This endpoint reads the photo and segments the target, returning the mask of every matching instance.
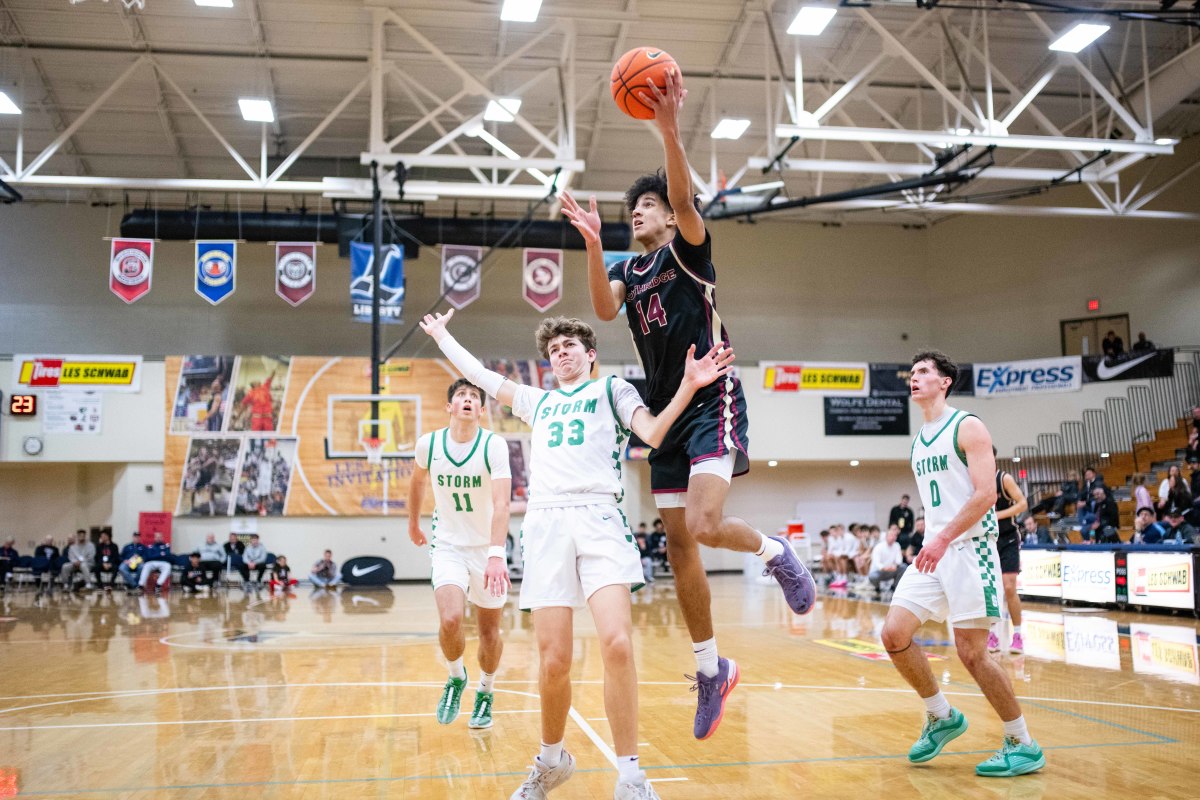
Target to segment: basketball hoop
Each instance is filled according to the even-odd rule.
[[[131,10],[135,7],[140,10],[144,10],[146,0],[119,0],[126,10]],[[70,0],[70,4],[74,5],[86,2],[86,0]],[[107,4],[110,0],[103,0]]]
[[[372,437],[366,437],[361,442],[362,446],[366,454],[367,462],[371,464],[381,464],[383,460],[384,439]]]

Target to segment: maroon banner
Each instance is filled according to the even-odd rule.
[[[141,239],[113,239],[111,243],[110,256],[110,290],[128,304],[132,304],[150,291],[152,281],[154,240]]]
[[[144,511],[139,513],[138,531],[142,536],[142,543],[148,545],[154,542],[154,532],[162,532],[166,544],[170,545],[172,541],[172,535],[173,515],[168,512],[148,512]]]
[[[562,274],[563,250],[557,250],[526,248],[523,252],[523,295],[525,300],[540,311],[544,311],[556,304],[562,297]]]
[[[276,294],[294,307],[299,305],[311,296],[315,291],[316,243],[281,242],[276,245]]]
[[[461,310],[481,296],[481,275],[479,267],[483,251],[481,247],[446,245],[442,247],[441,290],[447,300],[455,309]]]

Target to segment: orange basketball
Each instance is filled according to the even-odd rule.
[[[624,113],[637,119],[653,119],[655,115],[653,110],[639,99],[638,92],[649,91],[648,84],[651,80],[661,91],[665,86],[667,72],[672,69],[678,70],[675,60],[665,51],[649,47],[639,47],[625,53],[614,65],[611,76],[611,92],[617,107]]]

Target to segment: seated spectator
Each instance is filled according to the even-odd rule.
[[[60,579],[65,589],[69,591],[74,591],[74,573],[78,572],[83,576],[87,589],[93,589],[95,585],[91,570],[96,557],[96,549],[85,530],[79,529],[76,533],[75,541],[69,545],[61,570]]]
[[[0,548],[0,594],[6,590],[7,583],[19,559],[19,555],[15,547],[15,538],[9,537]]]
[[[1147,339],[1145,332],[1139,332],[1136,339],[1131,348],[1131,352],[1138,353],[1156,350],[1155,344],[1152,341]]]
[[[34,558],[45,559],[48,565],[46,571],[37,573],[39,580],[44,580],[52,584],[54,575],[61,565],[61,558],[59,548],[54,544],[52,536],[46,536],[42,543],[35,548]]]
[[[106,531],[102,531],[99,536],[99,542],[96,546],[95,560],[94,562],[98,584],[102,585],[106,592],[110,591],[118,576],[118,566],[121,560],[118,548],[111,540],[110,534]]]
[[[667,550],[667,540],[665,526],[661,519],[657,518],[653,520],[649,542],[656,569],[661,569],[669,571],[669,560]]]
[[[141,543],[140,532],[136,531],[132,535],[132,541],[122,549],[120,555],[121,561],[118,567],[118,573],[125,583],[127,590],[131,591],[137,587],[137,578],[145,561],[147,547]]]
[[[1119,513],[1116,502],[1107,492],[1104,486],[1098,485],[1092,489],[1092,499],[1086,504],[1085,509],[1080,518],[1082,525],[1081,536],[1086,543],[1119,541],[1116,531],[1119,525]]]
[[[1079,500],[1085,503],[1089,502],[1093,495],[1093,490],[1098,486],[1103,487],[1107,496],[1108,490],[1105,484],[1103,476],[1097,473],[1094,467],[1089,466],[1084,469],[1084,475],[1083,484],[1079,496]]]
[[[833,569],[836,565],[835,560],[831,552],[831,533],[830,529],[822,529],[819,534],[819,540],[821,548],[820,556],[821,570],[827,574],[832,573]],[[836,524],[831,528],[836,531]]]
[[[145,562],[142,566],[139,579],[139,587],[143,594],[152,575],[157,572],[159,577],[155,587],[155,595],[161,594],[162,589],[168,582],[171,576],[173,563],[173,556],[169,547],[165,542],[165,538],[159,530],[153,534],[154,539],[152,544],[146,549]]]
[[[1196,461],[1189,461],[1189,465],[1191,469],[1190,483],[1189,487],[1192,498],[1191,518],[1189,521],[1194,525],[1200,525],[1200,462]]]
[[[230,533],[228,541],[222,546],[225,553],[226,569],[232,569],[236,563],[240,560],[245,549],[245,544],[241,542],[236,533]]]
[[[242,554],[242,563],[239,569],[244,582],[248,588],[260,589],[267,566],[268,553],[264,545],[262,545],[258,534],[251,534],[250,543],[244,550]],[[255,571],[256,575],[254,581],[249,580],[251,571]]]
[[[898,542],[900,528],[896,525],[890,525],[885,540],[877,543],[872,550],[868,578],[877,593],[881,594],[881,582],[888,580],[893,580],[893,589],[899,580],[905,569],[902,552]]]
[[[337,569],[337,564],[332,559],[332,554],[330,550],[325,550],[322,559],[315,563],[309,578],[314,586],[320,588],[335,587],[340,581],[340,576]]]
[[[923,546],[923,540],[925,532],[925,521],[924,517],[919,517],[914,522],[914,527],[913,534],[910,540],[909,545],[905,552],[905,560],[907,564],[911,564]]]
[[[1158,544],[1162,542],[1166,532],[1165,526],[1157,521],[1155,511],[1151,506],[1145,505],[1137,509],[1134,522],[1134,533],[1131,539],[1131,544]]]
[[[1165,517],[1166,528],[1163,538],[1162,544],[1196,544],[1196,529],[1184,520],[1183,508],[1176,506],[1171,506],[1166,510]]]
[[[1109,330],[1102,342],[1102,349],[1106,360],[1111,360],[1124,354],[1125,350],[1123,339],[1117,335],[1115,331]]]
[[[1037,521],[1032,514],[1025,516],[1023,522],[1022,541],[1024,545],[1048,545],[1054,542],[1048,529],[1043,526],[1038,525]]]
[[[222,546],[217,543],[215,534],[209,533],[204,543],[198,549],[202,568],[211,576],[211,584],[216,585],[220,580],[227,556]]]
[[[868,582],[872,555],[875,546],[881,542],[880,528],[876,525],[861,526],[859,530],[859,551],[854,560],[854,565],[859,583],[864,584]],[[897,534],[899,529],[897,525]]]
[[[278,589],[286,592],[298,584],[298,581],[293,575],[287,561],[287,557],[283,555],[278,555],[269,583],[269,589],[272,594]]]
[[[196,592],[207,592],[213,584],[208,572],[203,568],[200,552],[194,552],[189,555],[189,565],[184,569],[181,580],[182,586],[185,593]]]
[[[1166,508],[1173,503],[1183,507],[1190,506],[1190,500],[1185,504],[1177,501],[1182,499],[1178,496],[1181,489],[1185,488],[1180,467],[1173,463],[1168,469],[1168,474],[1159,485],[1157,507],[1161,518],[1165,513]]]
[[[1186,447],[1184,460],[1190,465],[1193,470],[1192,483],[1193,481],[1193,496],[1200,494],[1196,489],[1195,471],[1200,462],[1200,431],[1193,429],[1189,431],[1188,440]]]
[[[655,582],[653,560],[649,542],[649,537],[645,530],[645,525],[643,522],[639,527],[639,531],[635,536],[635,542],[638,548],[643,572],[643,580],[646,585],[651,584]]]
[[[856,533],[859,528],[858,523],[852,523],[849,528],[843,530],[837,541],[833,543],[837,560],[837,568],[834,574],[834,578],[829,586],[833,589],[847,588],[849,575],[854,573],[854,560],[860,553],[861,543]]]

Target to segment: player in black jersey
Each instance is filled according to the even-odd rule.
[[[1012,475],[997,469],[996,478],[997,501],[995,505],[998,528],[997,547],[1001,569],[1006,606],[1013,624],[1013,633],[1008,652],[1015,655],[1023,653],[1022,615],[1021,601],[1017,591],[1017,577],[1020,571],[1020,532],[1016,525],[1017,517],[1028,509],[1028,501]],[[990,652],[1000,652],[1003,620],[993,626],[988,638],[988,648]]]
[[[686,93],[676,72],[671,72],[660,89],[652,84],[640,99],[654,109],[665,152],[665,171],[639,178],[626,194],[634,237],[645,252],[606,271],[600,239],[600,219],[594,196],[585,211],[566,191],[562,194],[563,212],[584,237],[587,246],[589,291],[594,312],[603,321],[615,320],[623,306],[647,380],[647,405],[656,413],[669,403],[680,383],[690,345],[703,353],[729,338],[716,309],[716,273],[711,258],[711,240],[695,199],[690,171],[677,123]],[[764,560],[766,573],[778,579],[790,607],[797,613],[808,613],[816,596],[811,576],[783,537],[767,537],[741,519],[723,514],[732,476],[749,471],[746,402],[738,378],[729,376],[696,393],[689,409],[683,413],[650,457],[652,489],[667,529],[667,552],[676,580],[678,598],[693,641],[697,665],[698,708],[694,728],[695,738],[706,739],[717,730],[727,696],[739,679],[737,664],[718,655],[712,625],[710,592],[698,545],[754,553]]]

